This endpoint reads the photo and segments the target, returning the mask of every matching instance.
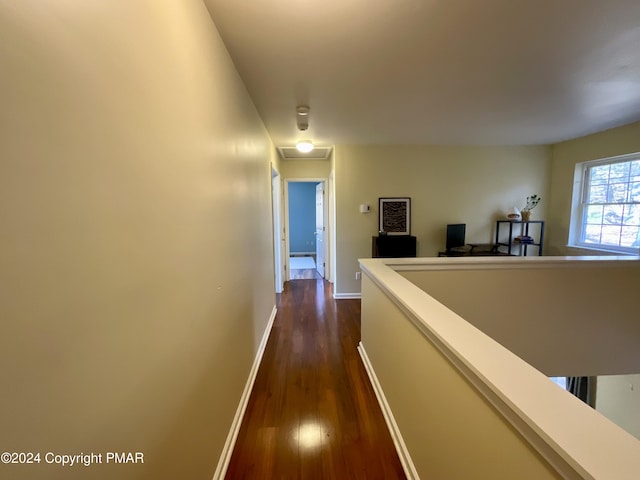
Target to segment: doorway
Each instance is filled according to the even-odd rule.
[[[327,181],[323,179],[290,179],[285,182],[285,222],[286,280],[307,279],[318,279],[327,277],[328,240],[327,216]]]

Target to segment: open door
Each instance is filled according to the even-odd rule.
[[[315,208],[316,222],[315,234],[316,242],[316,268],[321,277],[325,278],[325,254],[324,235],[325,231],[324,218],[324,182],[316,184],[316,210]]]

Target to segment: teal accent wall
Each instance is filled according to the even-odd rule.
[[[315,189],[318,182],[290,182],[288,189],[289,217],[289,231],[290,253],[315,252],[316,247],[315,236]]]

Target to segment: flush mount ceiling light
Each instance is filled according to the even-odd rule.
[[[309,140],[302,140],[297,142],[296,147],[297,150],[302,153],[307,153],[311,152],[314,148],[314,147],[313,143]]]

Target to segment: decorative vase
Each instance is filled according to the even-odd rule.
[[[514,221],[521,221],[522,218],[520,210],[516,207],[514,205],[508,212],[507,210],[506,216],[507,220]]]
[[[531,217],[531,210],[523,210],[521,213],[522,220],[523,222],[527,222],[530,221]]]

